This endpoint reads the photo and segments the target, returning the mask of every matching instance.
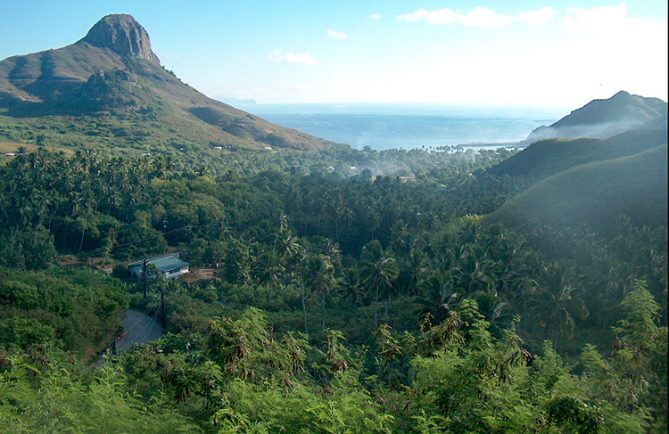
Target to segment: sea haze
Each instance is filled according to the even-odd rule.
[[[348,144],[357,149],[367,146],[379,150],[393,148],[405,149],[444,146],[517,143],[525,139],[531,131],[540,126],[550,124],[562,116],[557,110],[506,108],[451,107],[428,105],[403,105],[339,104],[335,105],[317,104],[236,104],[241,108],[282,126],[296,129],[334,142]]]

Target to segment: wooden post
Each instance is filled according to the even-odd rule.
[[[144,299],[148,298],[147,297],[147,288],[148,284],[147,279],[147,262],[146,257],[143,261],[142,275],[143,281],[143,291]]]
[[[160,299],[161,305],[161,312],[162,326],[164,330],[166,327],[166,316],[165,312],[164,293],[164,287],[166,283],[160,285],[160,293],[161,301]]]

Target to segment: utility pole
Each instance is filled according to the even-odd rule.
[[[143,269],[142,273],[143,283],[143,291],[144,299],[148,298],[147,297],[147,289],[148,285],[147,278],[147,260],[148,259],[144,258],[143,263]]]
[[[167,283],[165,282],[165,283],[160,285],[160,294],[161,312],[162,326],[164,330],[166,327],[166,316],[165,312],[164,293],[164,288]]]

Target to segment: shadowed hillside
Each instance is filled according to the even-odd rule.
[[[663,144],[635,155],[576,166],[545,179],[506,203],[490,216],[490,221],[499,221],[516,228],[525,226],[530,222],[535,220],[555,227],[576,226],[589,223],[595,231],[605,231],[619,214],[627,214],[635,223],[651,226],[667,224],[667,145]]]
[[[522,176],[536,181],[548,177],[577,165],[627,156],[642,152],[658,145],[667,143],[667,127],[665,118],[664,124],[658,122],[649,128],[633,129],[617,135],[605,140],[588,138],[543,140],[535,143],[489,170],[490,174],[499,175]]]

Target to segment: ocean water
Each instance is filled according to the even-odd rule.
[[[243,108],[272,122],[338,143],[344,143],[358,149],[368,146],[378,150],[393,148],[405,149],[465,145],[486,145],[494,147],[522,141],[537,127],[551,124],[562,116],[547,110],[489,108],[421,106],[375,105],[266,105],[259,104],[247,106]]]

